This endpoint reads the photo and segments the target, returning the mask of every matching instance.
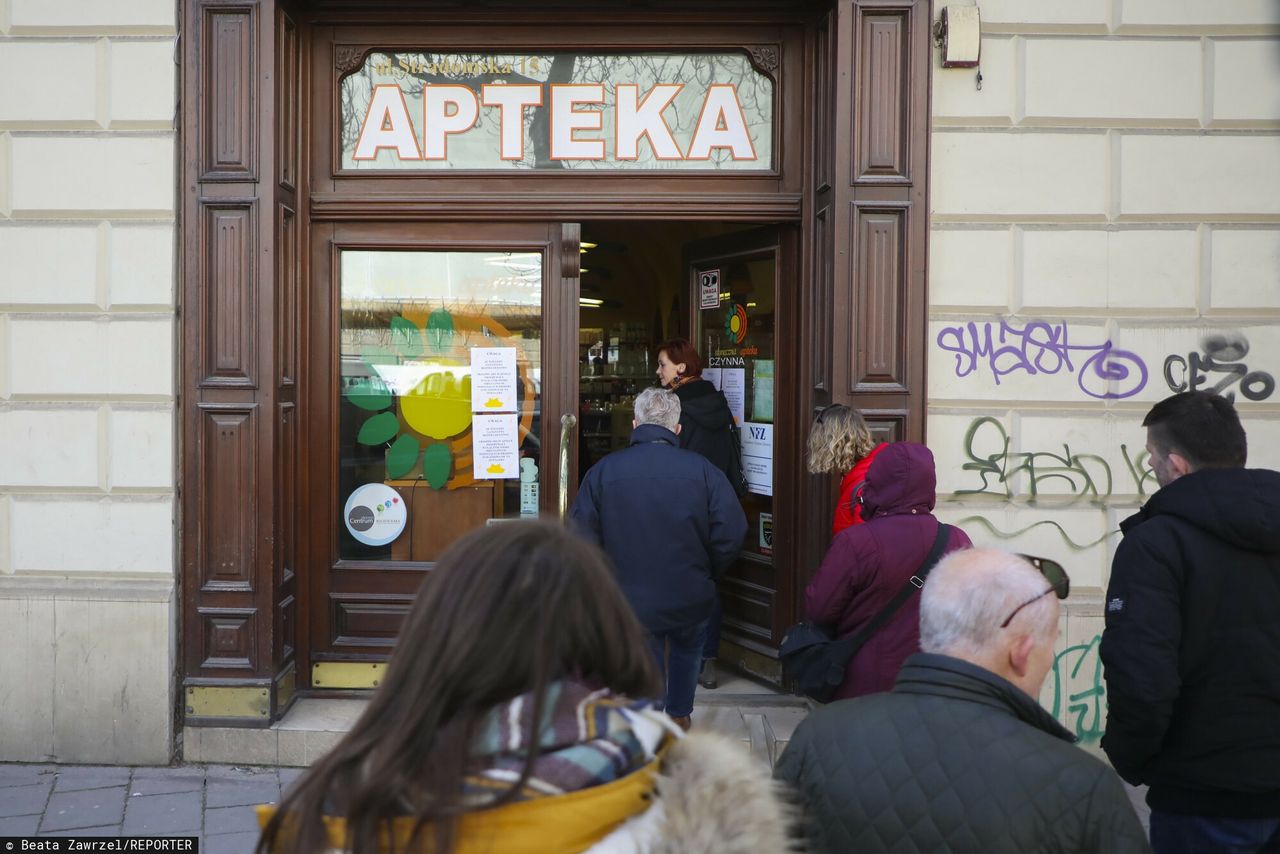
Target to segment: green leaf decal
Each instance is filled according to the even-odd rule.
[[[392,349],[374,344],[367,344],[360,347],[360,353],[365,364],[372,370],[376,370],[375,366],[382,365],[400,365],[400,359]]]
[[[386,455],[386,467],[388,479],[394,479],[404,476],[414,467],[420,450],[418,442],[412,437],[408,435],[401,435],[392,445]]]
[[[429,314],[426,329],[426,336],[429,344],[437,354],[450,346],[455,329],[451,313],[444,309],[436,309]]]
[[[357,442],[361,444],[371,446],[383,444],[389,440],[399,432],[400,426],[397,416],[392,412],[383,412],[369,418],[362,426],[356,438]]]
[[[423,470],[424,476],[431,488],[438,490],[444,488],[449,478],[453,462],[449,446],[445,443],[428,445],[423,454]]]
[[[392,395],[389,389],[379,380],[361,380],[347,389],[344,396],[358,408],[370,411],[380,411],[389,407],[392,402]]]
[[[423,345],[421,331],[417,325],[400,315],[391,318],[391,338],[393,346],[401,355],[414,358],[422,356],[423,352]]]

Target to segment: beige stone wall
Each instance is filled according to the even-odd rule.
[[[1067,565],[1078,591],[1071,600],[1058,663],[1041,700],[1090,743],[1096,743],[1106,714],[1095,642],[1102,626],[1101,603],[1121,521],[1157,487],[1147,470],[1141,419],[1149,407],[1186,381],[1192,354],[1246,367],[1246,376],[1210,372],[1206,389],[1227,378],[1249,433],[1252,465],[1280,468],[1280,267],[1280,2],[1266,0],[979,0],[983,23],[981,91],[972,70],[934,68],[928,439],[938,458],[941,513],[980,543],[1058,558]]]
[[[0,761],[165,762],[171,753],[174,650],[174,411],[175,20],[175,0],[0,0],[0,373],[0,622],[10,639],[0,660]]]

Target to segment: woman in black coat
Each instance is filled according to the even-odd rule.
[[[703,362],[696,349],[686,339],[678,338],[666,342],[659,348],[657,375],[662,386],[674,392],[681,402],[680,429],[680,446],[701,454],[721,470],[736,488],[735,478],[740,470],[740,461],[735,467],[733,458],[737,452],[731,430],[734,420],[724,395],[702,376]]]
[[[696,349],[687,339],[674,338],[659,346],[657,375],[661,385],[675,393],[681,404],[679,440],[681,447],[701,454],[724,473],[736,491],[742,482],[741,462],[733,431],[734,419],[724,395],[710,382],[702,378],[703,361]],[[717,596],[716,605],[708,626],[699,684],[706,688],[715,688],[717,684],[715,662],[718,652],[722,610]]]

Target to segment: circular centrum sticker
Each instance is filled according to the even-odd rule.
[[[372,546],[381,546],[391,543],[403,532],[407,519],[405,503],[396,490],[382,483],[370,483],[359,487],[349,496],[344,509],[344,519],[348,530],[357,541]]]

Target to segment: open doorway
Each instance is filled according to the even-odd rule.
[[[791,584],[783,584],[774,561],[774,380],[778,373],[778,294],[784,291],[780,228],[705,222],[584,223],[582,227],[579,326],[578,478],[605,456],[629,446],[635,395],[656,384],[657,347],[673,336],[692,340],[704,362],[703,377],[723,393],[737,424],[748,491],[742,500],[750,529],[737,562],[719,582],[724,614],[720,658],[770,680],[779,678],[773,651],[781,622],[778,606],[789,612]]]
[[[626,446],[631,430],[631,403],[637,393],[656,384],[657,346],[672,337],[686,337],[695,343],[708,366],[730,354],[708,352],[708,343],[718,350],[739,350],[747,338],[726,343],[720,327],[733,324],[734,307],[740,306],[746,316],[735,321],[753,338],[772,337],[774,289],[762,262],[744,262],[721,272],[715,310],[691,307],[690,263],[697,247],[712,239],[753,230],[753,226],[699,222],[587,223],[582,226],[581,288],[579,316],[579,398],[580,404],[579,481],[589,467],[609,453]]]

